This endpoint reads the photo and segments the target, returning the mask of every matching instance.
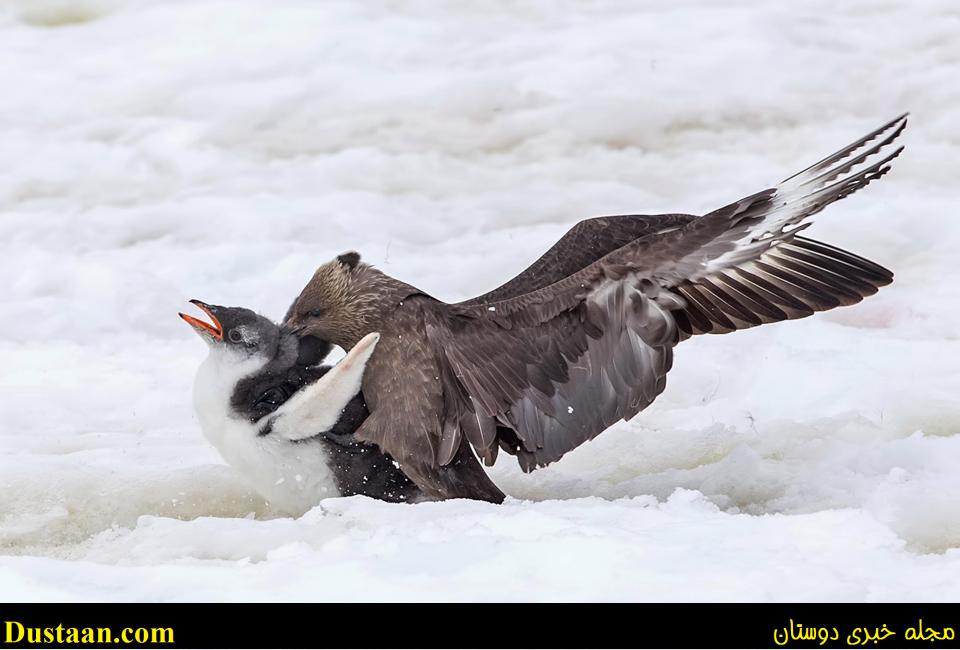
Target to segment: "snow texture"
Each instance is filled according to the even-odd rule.
[[[960,296],[957,267],[960,158],[960,10],[953,0],[813,2],[589,2],[532,0],[315,2],[307,0],[8,0],[0,6],[0,246],[0,385],[0,599],[65,600],[954,600],[960,599]],[[251,491],[203,440],[191,409],[192,380],[206,347],[176,316],[189,298],[247,306],[279,319],[316,266],[347,249],[447,301],[475,296],[513,277],[580,218],[605,214],[707,211],[778,182],[906,110],[913,111],[903,154],[885,179],[822,212],[807,234],[873,259],[898,273],[895,284],[852,308],[721,337],[703,336],[680,345],[666,394],[630,424],[619,424],[548,469],[524,476],[508,456],[492,472],[511,497],[503,507],[463,501],[392,506],[362,498],[328,499],[299,519],[282,516]]]

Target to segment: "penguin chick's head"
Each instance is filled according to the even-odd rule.
[[[276,352],[280,337],[280,329],[275,323],[251,310],[245,308],[211,305],[198,300],[189,301],[206,314],[210,323],[183,313],[178,315],[190,325],[213,350],[228,351],[242,358],[261,356],[272,358]]]

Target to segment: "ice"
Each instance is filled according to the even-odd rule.
[[[954,2],[742,3],[554,3],[541,0],[443,3],[274,0],[163,2],[7,0],[0,10],[0,278],[0,600],[496,600],[957,600],[960,596],[960,294],[957,290],[960,41]],[[347,250],[444,300],[459,300],[484,293],[522,270],[579,219],[603,214],[707,211],[775,184],[906,110],[913,111],[903,153],[887,177],[819,214],[808,233],[894,269],[897,282],[856,307],[722,337],[698,337],[679,346],[666,393],[630,423],[616,426],[552,467],[527,476],[504,454],[491,474],[511,497],[503,507],[465,501],[394,506],[362,498],[328,499],[300,519],[284,517],[255,494],[205,443],[191,411],[192,378],[206,347],[176,316],[189,298],[246,306],[279,318],[318,265]]]

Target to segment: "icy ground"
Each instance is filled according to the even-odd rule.
[[[255,599],[824,600],[960,599],[960,297],[957,262],[960,245],[960,9],[955,1],[773,3],[549,1],[419,2],[7,0],[0,5],[0,476],[0,599],[191,600]],[[728,336],[701,338],[681,344],[667,392],[631,424],[617,426],[547,470],[525,477],[506,456],[493,472],[512,499],[502,507],[466,502],[391,506],[360,498],[329,500],[298,520],[280,516],[249,491],[202,439],[190,407],[191,380],[205,347],[175,315],[189,297],[253,307],[278,318],[318,264],[347,249],[448,301],[477,295],[517,273],[581,217],[632,212],[706,211],[775,183],[905,110],[913,111],[904,154],[884,180],[821,214],[811,234],[895,269],[897,283],[857,307]]]

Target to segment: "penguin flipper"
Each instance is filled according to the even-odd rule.
[[[361,339],[338,364],[312,384],[307,386],[295,394],[275,411],[258,422],[258,428],[266,434],[279,436],[294,441],[314,437],[320,432],[330,431],[337,423],[350,401],[360,392],[365,368],[380,339],[379,333],[372,333]]]

